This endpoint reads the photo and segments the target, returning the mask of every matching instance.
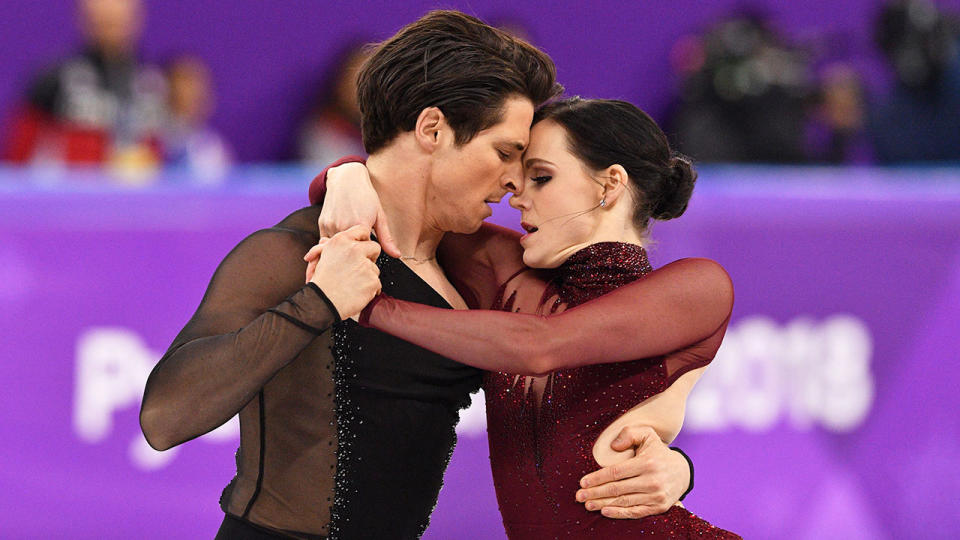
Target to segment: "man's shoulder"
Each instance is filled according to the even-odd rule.
[[[317,243],[319,236],[317,221],[319,217],[321,205],[313,205],[298,209],[287,216],[273,227],[262,229],[253,234],[264,234],[277,237],[286,237],[290,239],[305,243],[311,246]]]
[[[273,226],[257,230],[249,235],[233,251],[256,252],[260,256],[266,256],[277,257],[285,259],[294,256],[299,259],[318,241],[316,218],[319,214],[319,206],[302,208],[294,212]]]

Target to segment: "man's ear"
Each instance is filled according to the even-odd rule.
[[[610,207],[622,197],[628,188],[629,181],[629,177],[623,166],[615,164],[600,172],[600,176],[603,181],[603,186],[604,192],[601,200],[604,204],[604,207]]]
[[[439,147],[441,138],[441,133],[447,126],[443,112],[437,107],[427,107],[421,111],[417,119],[414,130],[415,139],[424,151],[431,153]]]

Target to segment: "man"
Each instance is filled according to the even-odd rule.
[[[473,232],[491,212],[487,202],[498,201],[519,182],[520,156],[526,144],[534,106],[556,95],[555,70],[549,58],[537,49],[460,12],[430,12],[381,45],[361,72],[359,88],[365,147],[371,155],[368,166],[394,234],[388,250],[398,257],[378,257],[381,248],[369,240],[369,228],[356,226],[330,239],[309,283],[303,286],[304,254],[317,240],[318,205],[298,210],[273,228],[252,234],[233,250],[220,265],[196,314],[175,340],[148,380],[140,420],[150,445],[163,450],[211,430],[239,411],[242,432],[237,474],[220,501],[226,516],[218,538],[328,537],[353,538],[415,538],[425,531],[455,439],[457,414],[480,384],[481,372],[349,321],[382,287],[390,295],[442,307],[467,307],[432,255],[445,231]],[[670,466],[655,469],[672,481],[652,481],[661,503],[670,505],[687,483],[684,459],[664,449]]]

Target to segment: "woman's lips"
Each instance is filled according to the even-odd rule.
[[[526,222],[522,221],[520,225],[523,230],[526,231],[526,234],[522,235],[520,239],[521,242],[526,239],[533,234],[538,231],[538,228]]]

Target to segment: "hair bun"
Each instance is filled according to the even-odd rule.
[[[697,175],[690,160],[686,157],[681,155],[676,155],[670,159],[664,179],[664,188],[658,201],[652,211],[651,217],[658,220],[667,220],[676,218],[682,215],[685,211],[692,194]]]

